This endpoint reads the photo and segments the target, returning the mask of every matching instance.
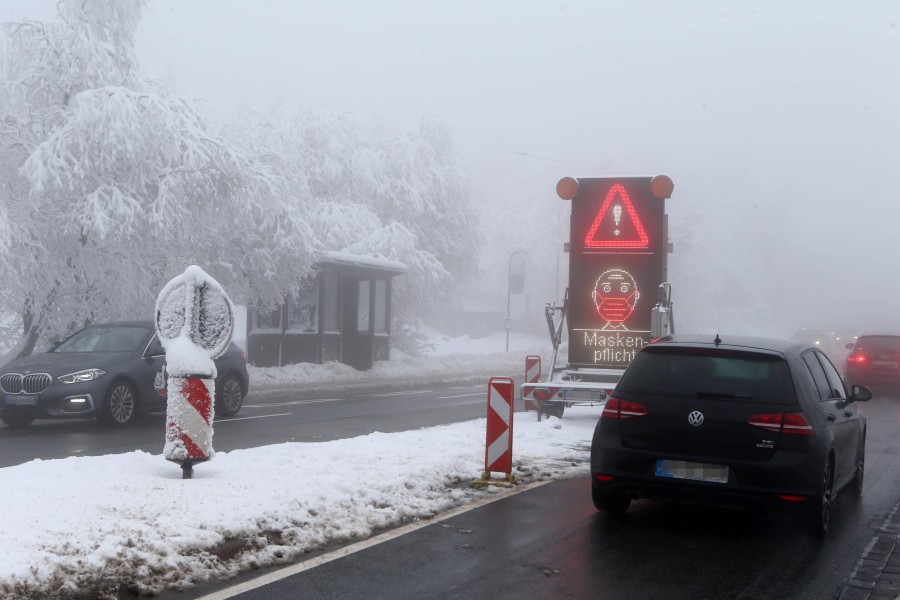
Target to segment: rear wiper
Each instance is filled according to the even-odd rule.
[[[734,393],[715,392],[711,392],[701,391],[696,393],[698,398],[713,398],[736,399],[752,399],[752,396],[733,394]]]

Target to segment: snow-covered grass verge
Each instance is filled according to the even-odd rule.
[[[255,567],[287,563],[328,544],[364,539],[380,529],[424,519],[487,494],[503,492],[501,488],[474,489],[468,483],[479,478],[484,467],[485,419],[392,434],[381,433],[322,443],[290,443],[218,453],[211,462],[195,467],[193,480],[181,480],[181,470],[161,456],[136,451],[126,454],[41,461],[0,469],[0,598],[118,598],[122,593],[153,594],[230,576]],[[591,436],[599,414],[597,407],[571,407],[562,419],[550,418],[537,423],[533,413],[516,414],[513,454],[515,474],[522,482],[551,477],[586,476]]]

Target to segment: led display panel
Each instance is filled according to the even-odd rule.
[[[628,365],[638,351],[650,341],[651,310],[657,302],[657,290],[663,279],[666,244],[664,226],[664,200],[654,197],[650,191],[650,177],[644,178],[601,178],[579,179],[578,195],[572,199],[568,312],[569,364],[574,367],[622,368]]]

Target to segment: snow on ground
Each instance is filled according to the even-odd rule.
[[[391,361],[377,362],[371,370],[363,372],[344,364],[333,362],[322,365],[304,363],[277,368],[260,368],[250,367],[251,389],[301,386],[305,388],[327,386],[381,383],[394,381],[401,378],[406,382],[419,380],[434,382],[455,381],[472,376],[499,375],[514,377],[519,382],[524,374],[524,357],[529,354],[540,355],[546,372],[552,356],[552,347],[548,338],[511,334],[507,353],[505,332],[483,338],[475,339],[466,337],[454,338],[438,337],[433,348],[422,357],[410,357],[392,349]]]
[[[149,594],[192,586],[203,581],[231,576],[254,567],[286,563],[327,544],[364,539],[383,528],[423,519],[488,494],[504,493],[505,487],[473,488],[469,484],[480,477],[484,467],[485,419],[391,434],[380,433],[323,443],[291,443],[217,453],[211,462],[196,466],[192,480],[182,480],[179,467],[160,456],[138,451],[123,454],[32,462],[0,470],[0,598],[116,598],[124,591]],[[599,413],[597,407],[571,407],[562,419],[536,420],[533,414],[516,413],[513,449],[514,473],[522,483],[539,479],[587,475],[590,438]],[[381,366],[381,377],[397,377],[396,372],[428,363],[437,375],[461,364],[503,363],[493,352],[477,354],[484,347],[455,340],[459,351],[436,350],[430,359],[400,359],[395,366]],[[323,375],[338,369],[304,367],[270,374],[272,384],[287,385],[290,372]],[[535,347],[520,338],[507,360],[510,369]],[[466,346],[475,357],[460,358]],[[262,379],[264,369],[255,369],[253,376]]]

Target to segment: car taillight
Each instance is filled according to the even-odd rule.
[[[776,497],[787,502],[796,503],[805,502],[808,498],[807,496],[784,494],[776,494]]]
[[[648,414],[647,408],[641,404],[633,402],[625,401],[615,398],[610,398],[607,402],[602,412],[602,417],[609,418],[616,418],[623,419],[644,416]]]
[[[864,354],[855,354],[851,355],[847,358],[848,362],[861,363],[866,362],[867,358]]]
[[[815,432],[803,413],[765,413],[751,416],[748,420],[748,424],[776,433],[780,433],[798,435],[811,435]]]

